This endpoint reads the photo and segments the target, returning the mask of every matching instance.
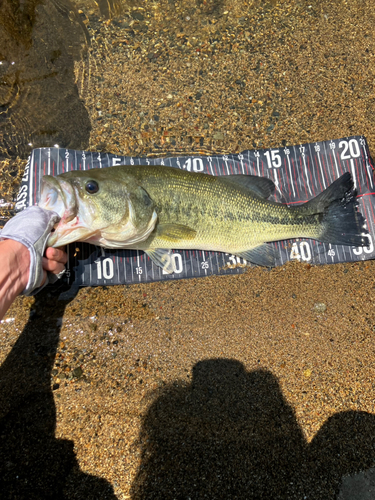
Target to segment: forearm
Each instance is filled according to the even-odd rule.
[[[28,282],[30,261],[30,257],[28,249],[22,244],[10,239],[0,241],[0,254],[1,258],[0,271],[0,318],[1,320],[14,300],[25,288]]]

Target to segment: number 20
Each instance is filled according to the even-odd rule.
[[[182,272],[183,270],[182,258],[180,254],[178,253],[173,253],[175,254],[171,254],[171,258],[174,262],[175,273],[178,274]],[[168,274],[163,268],[162,274]]]
[[[357,140],[353,139],[347,141],[344,140],[339,142],[339,149],[343,148],[343,150],[341,154],[341,159],[344,160],[348,160],[352,158],[356,158],[360,156],[360,151],[359,146]]]

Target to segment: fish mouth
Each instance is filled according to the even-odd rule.
[[[40,202],[37,204],[42,208],[56,212],[60,216],[60,221],[56,224],[47,241],[47,246],[56,247],[64,246],[78,240],[82,241],[91,237],[95,232],[90,230],[83,224],[78,215],[78,206],[76,193],[72,184],[62,179],[57,179],[46,174],[42,179]]]
[[[76,198],[73,187],[69,182],[63,180],[59,180],[54,177],[45,174],[42,179],[40,199],[38,205],[42,208],[56,212],[60,217],[62,219],[74,218],[77,211],[77,207]]]
[[[80,220],[78,216],[68,220],[61,219],[59,223],[55,227],[53,231],[49,237],[47,242],[47,246],[54,247],[59,247],[64,246],[70,243],[78,241],[85,241],[92,238],[96,236],[97,231],[89,230]]]

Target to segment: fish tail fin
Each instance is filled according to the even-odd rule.
[[[321,226],[321,234],[316,238],[324,243],[339,244],[353,246],[367,246],[369,241],[367,236],[368,232],[365,226],[365,219],[358,210],[357,192],[354,188],[352,177],[350,173],[346,172],[318,196],[304,205],[303,210],[310,214],[320,214]]]
[[[343,199],[350,193],[354,192],[353,188],[354,186],[351,174],[350,172],[346,172],[336,180],[317,196],[303,205],[304,206],[298,206],[309,214],[317,214],[325,212],[332,203]]]
[[[332,202],[327,211],[323,216],[322,225],[322,233],[318,240],[326,243],[347,245],[359,247],[369,245],[368,231],[365,226],[365,220],[361,213],[357,209],[358,203],[355,197],[356,193],[354,191],[352,199],[345,201],[338,201]]]

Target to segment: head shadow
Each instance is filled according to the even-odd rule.
[[[51,382],[51,373],[59,340],[61,318],[69,301],[58,300],[58,294],[43,290],[40,294],[36,295],[36,301],[26,326],[7,357],[0,367],[0,490],[2,499],[66,499],[70,498],[89,499],[99,498],[116,499],[111,485],[106,480],[81,472],[75,455],[73,441],[55,438],[56,420],[56,411]]]
[[[342,476],[375,465],[375,417],[365,412],[347,412],[339,413],[328,419],[310,443],[306,441],[292,409],[285,399],[275,376],[269,371],[262,369],[247,372],[239,361],[228,359],[214,359],[199,362],[194,366],[192,382],[177,381],[162,388],[154,399],[144,419],[139,440],[142,453],[142,461],[132,487],[132,499],[215,498],[257,499],[264,498],[289,500],[294,499],[332,499],[336,498]]]

